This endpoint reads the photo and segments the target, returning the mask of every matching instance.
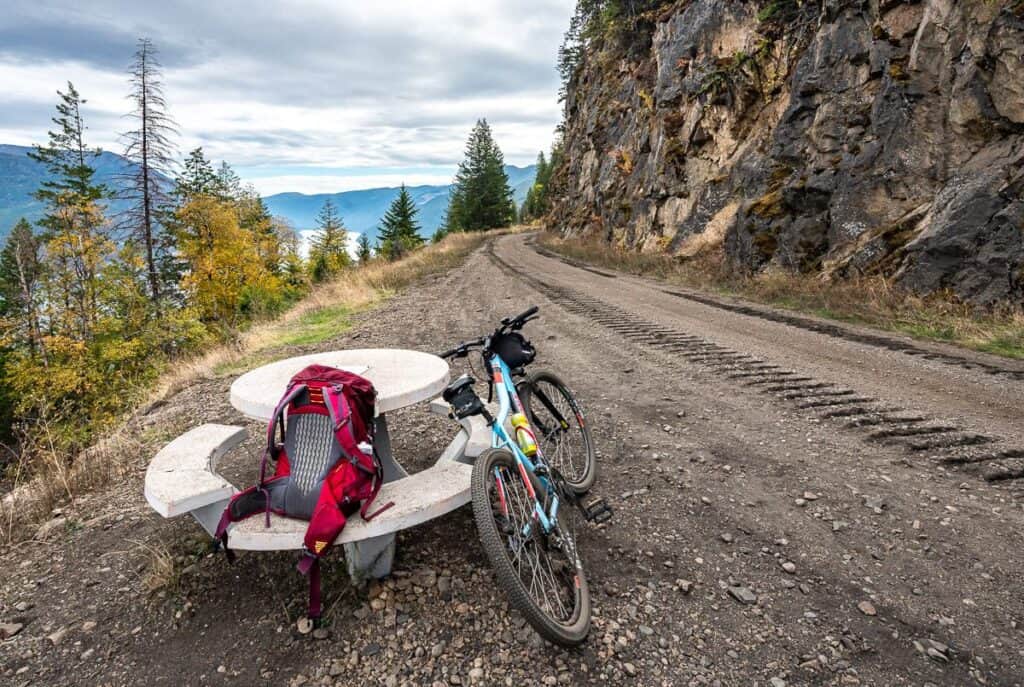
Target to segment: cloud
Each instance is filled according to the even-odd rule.
[[[223,158],[244,169],[274,168],[276,177],[289,177],[288,166],[374,167],[455,166],[462,155],[465,138],[476,119],[487,116],[510,163],[526,164],[549,145],[559,116],[555,54],[574,4],[573,0],[528,0],[517,2],[444,0],[355,3],[315,0],[287,4],[166,0],[160,4],[96,0],[86,7],[67,1],[13,0],[0,31],[0,142],[27,143],[43,141],[57,91],[70,79],[90,102],[85,111],[94,143],[117,151],[117,132],[126,126],[126,70],[137,36],[150,36],[161,50],[168,104],[180,127],[182,151],[202,144],[214,158]],[[295,173],[296,184],[310,181]]]

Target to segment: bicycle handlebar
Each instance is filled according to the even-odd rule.
[[[501,334],[508,330],[514,331],[520,329],[539,312],[539,307],[535,305],[525,311],[513,317],[507,317],[501,320],[500,325],[495,332],[495,335]],[[463,357],[468,355],[470,349],[483,346],[490,337],[481,337],[477,339],[465,341],[460,343],[455,347],[438,354],[440,358]]]
[[[514,330],[520,328],[528,319],[539,311],[539,307],[535,305],[525,311],[514,317],[508,317],[501,320],[502,327],[508,327]]]
[[[453,348],[438,354],[438,356],[442,358],[459,357],[464,357],[468,354],[470,349],[482,345],[485,341],[485,337],[480,337],[482,338],[462,342]]]

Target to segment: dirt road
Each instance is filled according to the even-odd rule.
[[[612,525],[586,531],[581,542],[596,605],[592,637],[581,651],[566,652],[541,644],[494,588],[467,508],[402,535],[395,577],[363,591],[345,586],[339,562],[327,586],[331,637],[319,641],[295,635],[292,622],[303,610],[303,589],[291,555],[246,555],[233,568],[208,553],[194,523],[162,521],[141,499],[141,474],[149,455],[139,455],[138,474],[108,492],[74,504],[61,514],[68,524],[47,546],[24,545],[2,552],[0,621],[24,624],[18,635],[0,645],[0,674],[6,684],[402,684],[901,685],[1024,684],[1024,451],[1024,365],[695,295],[649,281],[575,265],[536,250],[528,236],[501,237],[457,271],[423,284],[362,319],[351,333],[320,348],[381,345],[433,350],[483,332],[499,318],[537,302],[544,318],[528,332],[540,352],[538,365],[556,368],[571,384],[587,410],[600,455],[599,491],[617,507]],[[226,402],[230,377],[206,379],[135,422],[154,449],[181,430],[202,421],[243,422]],[[417,409],[394,418],[395,455],[412,468],[430,463],[452,434],[450,425]],[[171,584],[149,595],[154,550],[170,549],[176,569]],[[230,473],[239,482],[252,478],[254,457],[240,451]]]

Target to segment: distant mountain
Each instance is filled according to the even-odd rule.
[[[399,192],[397,187],[348,191],[331,194],[316,194],[310,195],[294,192],[276,194],[264,198],[272,214],[285,217],[299,229],[306,230],[315,227],[315,218],[328,197],[335,203],[348,228],[353,232],[369,234],[372,241],[376,238],[377,226],[389,205]],[[407,188],[419,210],[419,219],[424,237],[429,237],[441,225],[448,202],[450,185],[424,185]],[[525,167],[505,166],[513,190],[516,204],[521,205],[536,176],[536,165]]]
[[[31,197],[48,175],[43,165],[29,158],[27,154],[33,148],[21,146],[0,144],[0,238],[5,237],[21,216],[33,223],[42,216],[44,208],[41,203]],[[132,164],[119,155],[104,151],[92,162],[96,168],[96,180],[116,191],[124,181],[119,178],[130,173],[133,168]],[[111,211],[118,212],[124,209],[124,201],[110,201]]]
[[[329,194],[280,193],[264,198],[271,213],[286,218],[300,230],[315,228],[315,218],[328,196],[336,203],[347,226],[352,232],[367,233],[375,241],[377,225],[391,202],[398,193],[398,188],[376,188]],[[24,217],[33,223],[42,216],[44,207],[31,196],[48,176],[41,164],[28,157],[29,147],[0,144],[0,240],[4,239],[19,218]],[[448,202],[449,185],[409,187],[417,207],[423,235],[428,238],[441,224]],[[123,179],[132,169],[131,163],[115,153],[104,152],[94,161],[97,171],[96,179],[117,191],[123,183]],[[518,206],[523,202],[536,174],[536,166],[521,167],[505,166]],[[124,201],[109,201],[110,210],[115,213],[124,209]]]

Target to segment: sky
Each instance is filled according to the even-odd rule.
[[[384,186],[449,183],[476,118],[487,117],[508,164],[527,165],[550,146],[560,115],[556,53],[575,0],[390,0],[214,1],[163,0],[159,2],[3,0],[0,36],[0,143],[27,145],[44,142],[58,95],[71,80],[84,99],[89,143],[117,153],[124,148],[117,134],[128,126],[127,73],[138,37],[149,37],[159,50],[169,111],[178,124],[177,144],[181,153],[201,145],[210,159],[226,160],[264,195],[287,191],[318,193]]]

